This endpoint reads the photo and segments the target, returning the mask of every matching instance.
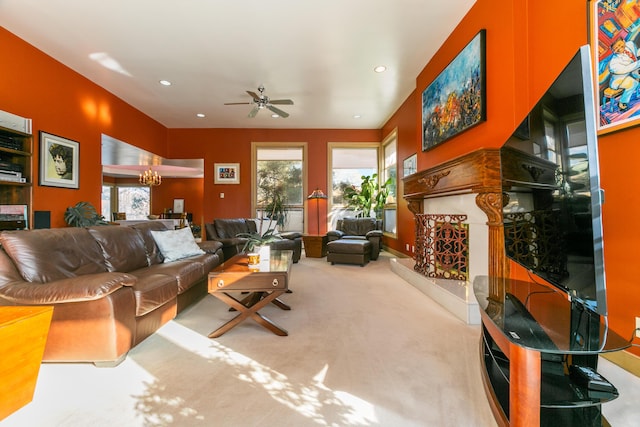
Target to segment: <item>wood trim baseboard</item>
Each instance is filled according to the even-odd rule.
[[[383,247],[383,251],[387,252],[399,258],[411,258],[411,257],[401,252],[389,247],[385,246]]]
[[[640,377],[640,357],[637,356],[627,351],[617,351],[619,352],[604,353],[599,355],[602,357],[613,363],[637,377]]]

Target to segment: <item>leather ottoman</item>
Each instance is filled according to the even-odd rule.
[[[333,264],[337,263],[366,265],[369,262],[371,253],[371,244],[368,240],[350,239],[340,239],[332,241],[327,244],[327,261]]]

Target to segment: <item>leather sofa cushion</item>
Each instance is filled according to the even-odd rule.
[[[151,234],[150,231],[157,231],[168,230],[161,221],[146,221],[140,223],[131,225],[130,227],[138,232],[143,239],[148,260],[148,264],[151,265],[162,263],[164,259]]]
[[[148,262],[143,239],[134,229],[124,226],[95,226],[87,229],[100,245],[107,267],[111,271],[128,272],[148,266]]]
[[[44,283],[82,275],[106,272],[107,268],[99,245],[87,230],[83,228],[55,228],[51,229],[8,231],[0,233],[0,243],[6,252],[12,259],[25,281],[36,283]]]
[[[342,226],[341,230],[347,235],[364,236],[368,232],[376,229],[376,218],[343,218],[342,222]]]
[[[139,277],[133,288],[136,304],[136,316],[142,316],[165,304],[168,301],[177,298],[178,288],[176,285],[176,278],[162,274],[151,274],[143,277]]]
[[[162,274],[173,277],[178,285],[178,294],[182,293],[190,288],[205,276],[206,276],[203,264],[190,259],[176,261],[169,263],[158,264],[142,269],[130,272],[131,274],[139,278],[145,277],[151,274]],[[200,255],[204,257],[208,255]]]
[[[215,219],[214,221],[215,231],[219,238],[226,239],[231,238],[235,238],[237,234],[241,233],[245,233],[249,232],[249,228],[245,219]]]
[[[104,272],[95,274],[90,274],[66,278],[50,282],[35,285],[23,280],[13,282],[0,287],[0,297],[2,301],[9,301],[16,305],[48,305],[70,303],[84,303],[88,301],[99,300],[119,291],[123,288],[133,286],[137,280],[133,275],[121,272]]]
[[[219,265],[222,261],[220,257],[222,255],[222,251],[220,249],[220,253],[206,253],[203,255],[194,256],[187,259],[192,262],[196,262],[202,264],[203,272],[206,274]]]

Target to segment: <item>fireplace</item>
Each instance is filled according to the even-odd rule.
[[[395,259],[391,267],[405,279],[450,310],[468,323],[479,323],[479,314],[471,285],[477,276],[504,277],[508,267],[504,251],[504,240],[502,216],[502,189],[500,175],[500,152],[497,148],[476,151],[433,168],[421,171],[404,178],[404,197],[415,216],[415,259]],[[412,272],[405,271],[410,263]],[[452,307],[457,304],[459,299],[461,307]]]

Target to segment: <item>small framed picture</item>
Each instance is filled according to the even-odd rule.
[[[184,199],[174,199],[173,202],[173,213],[184,213]]]
[[[61,187],[75,189],[79,189],[79,143],[75,141],[40,131],[39,180],[39,185],[44,186]]]
[[[240,184],[240,170],[239,172],[240,164],[238,163],[215,163],[214,168],[214,184]]]
[[[410,156],[403,161],[403,177],[405,177],[414,173],[417,172],[417,155],[415,152],[414,154]]]

